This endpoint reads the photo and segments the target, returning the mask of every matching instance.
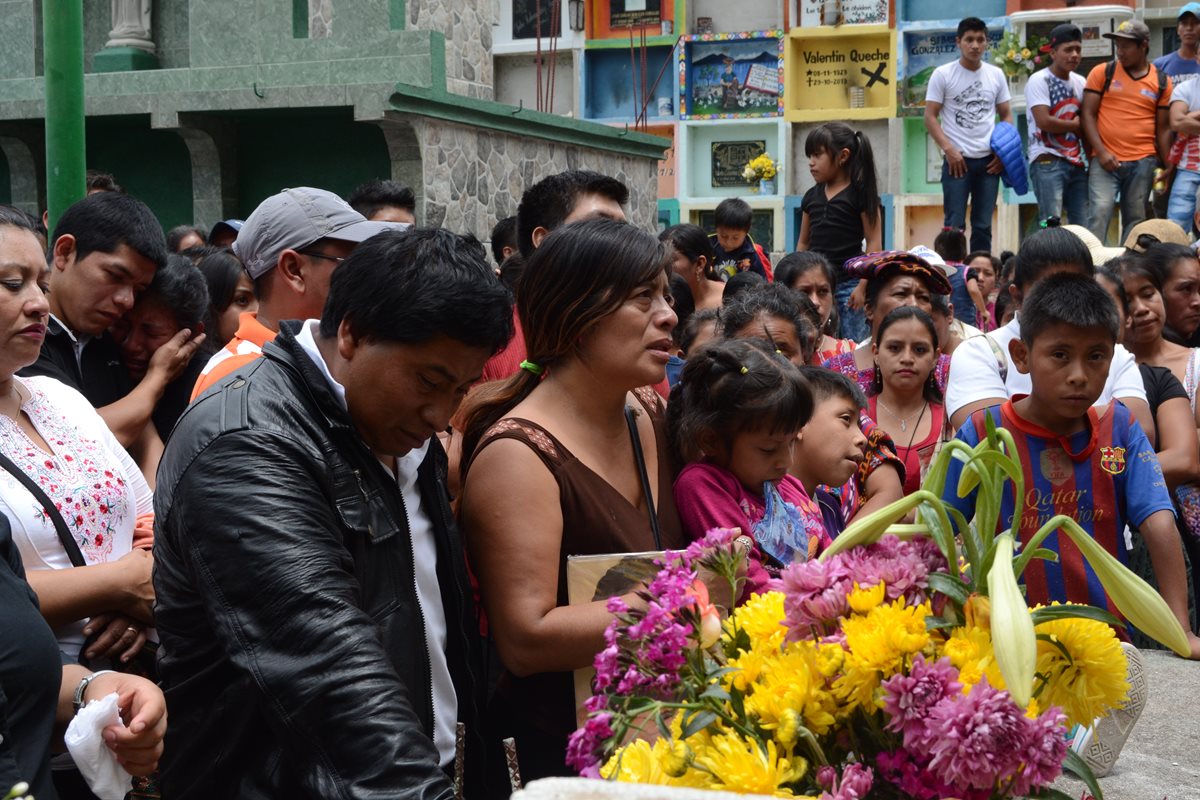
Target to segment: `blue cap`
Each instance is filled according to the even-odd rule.
[[[1191,14],[1199,20],[1200,20],[1200,2],[1191,2],[1184,5],[1180,10],[1176,18],[1181,18],[1186,14]]]
[[[227,219],[229,220],[220,221],[215,224],[209,234],[209,243],[211,244],[216,238],[218,234],[225,233],[231,233],[235,237],[240,230],[243,224],[243,220],[239,219]]]

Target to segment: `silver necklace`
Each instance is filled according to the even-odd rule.
[[[892,416],[899,421],[901,432],[907,432],[907,421],[912,418],[915,414],[923,414],[928,404],[927,400],[923,405],[919,411],[902,418],[892,409],[882,401],[881,396],[876,395],[877,404],[880,406]]]

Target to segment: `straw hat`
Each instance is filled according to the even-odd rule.
[[[1139,238],[1147,234],[1155,238],[1159,243],[1172,243],[1187,246],[1191,244],[1188,234],[1175,222],[1164,219],[1150,219],[1139,223],[1132,228],[1124,243],[1125,248],[1141,253],[1146,251],[1147,247],[1142,247],[1137,244]]]
[[[1106,247],[1101,242],[1091,231],[1080,225],[1069,224],[1061,226],[1062,229],[1070,232],[1082,241],[1091,254],[1094,266],[1099,266],[1117,257],[1124,255],[1127,251],[1122,247]]]

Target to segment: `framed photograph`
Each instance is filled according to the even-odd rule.
[[[660,569],[655,563],[666,555],[662,550],[638,553],[622,553],[579,556],[568,556],[567,563],[568,602],[572,605],[592,603],[628,593],[650,582]],[[573,671],[578,725],[582,726],[587,721],[587,712],[584,705],[592,692],[592,681],[596,672],[591,666]]]
[[[766,140],[755,141],[740,141],[714,142],[711,146],[711,184],[713,188],[748,185],[741,173],[749,161],[767,151]]]
[[[1112,45],[1111,41],[1102,37],[1103,33],[1111,32],[1113,26],[1111,20],[1098,21],[1094,20],[1082,21],[1072,20],[1072,24],[1077,25],[1082,32],[1082,54],[1083,58],[1099,56],[1106,57],[1112,53]]]

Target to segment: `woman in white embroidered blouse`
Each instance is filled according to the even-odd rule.
[[[85,398],[73,388],[47,377],[21,378],[14,373],[37,360],[49,317],[47,264],[42,244],[26,214],[0,205],[0,398],[0,451],[41,489],[59,511],[85,560],[85,566],[74,568],[45,507],[7,468],[0,470],[0,511],[8,518],[30,582],[39,599],[42,615],[54,629],[60,648],[69,657],[128,659],[143,646],[152,618],[153,593],[148,535],[142,547],[134,547],[135,530],[152,526],[152,495],[138,468]]]

